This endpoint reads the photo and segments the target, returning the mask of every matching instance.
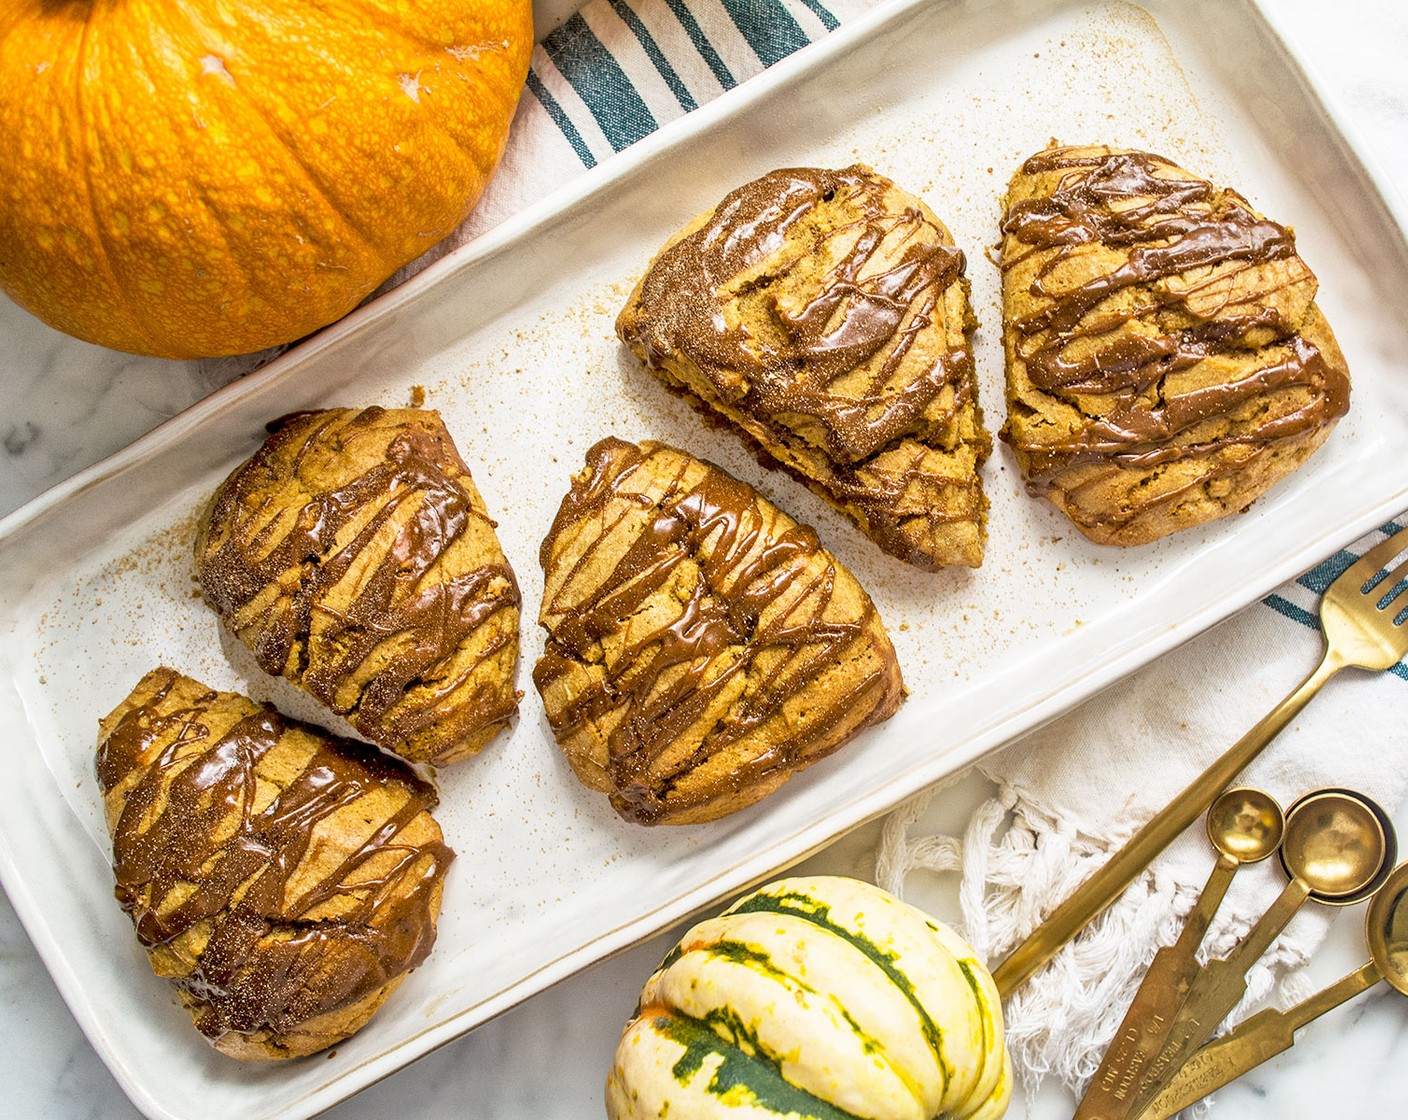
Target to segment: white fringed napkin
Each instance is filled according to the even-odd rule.
[[[1146,820],[1304,678],[1315,666],[1321,647],[1311,612],[1325,583],[1385,534],[1379,531],[1301,579],[979,764],[998,789],[959,837],[915,834],[933,790],[914,799],[887,819],[877,860],[877,883],[903,895],[907,876],[919,870],[959,872],[964,932],[980,954],[997,963]],[[1092,1075],[1158,945],[1171,943],[1212,867],[1214,851],[1196,826],[1183,837],[1111,908],[1006,1004],[1012,1055],[1028,1090],[1049,1074],[1078,1092]],[[1408,796],[1408,673],[1402,663],[1387,674],[1347,670],[1335,677],[1239,780],[1271,791],[1285,805],[1312,789],[1333,785],[1364,791],[1393,814]],[[1311,904],[1296,918],[1251,975],[1241,1015],[1278,988],[1281,1000],[1301,999],[1307,986],[1296,972],[1328,931],[1328,910]],[[1241,871],[1205,943],[1205,953],[1225,955],[1286,882],[1273,861]]]

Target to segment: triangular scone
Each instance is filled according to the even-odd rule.
[[[976,324],[969,307],[964,255],[927,205],[859,164],[842,170],[780,169],[738,188],[675,235],[656,256],[616,322],[619,337],[662,379],[724,417],[859,525],[885,551],[919,567],[980,566],[984,550],[986,501],[977,472],[992,446],[981,419],[968,334]]]
[[[166,667],[150,672],[101,724],[96,766],[112,843],[116,891],[157,974],[170,980],[199,1030],[222,1052],[240,1059],[284,1059],[317,1052],[359,1030],[433,946],[445,874],[452,857],[430,812],[437,800],[433,789],[402,764],[365,745],[290,720],[238,694],[217,692]]]
[[[1032,492],[1051,499],[1087,537],[1099,543],[1137,545],[1245,508],[1311,455],[1349,405],[1347,364],[1314,300],[1318,282],[1299,256],[1290,230],[1263,217],[1242,198],[1149,153],[1089,146],[1051,148],[1028,159],[1011,182],[1001,231],[1008,416],[1003,430]]]
[[[518,710],[514,676],[518,652],[519,591],[482,498],[437,413],[428,410],[371,408],[302,412],[282,419],[254,457],[234,471],[217,492],[197,534],[195,566],[206,598],[267,672],[288,677],[374,742],[415,762],[446,764],[478,752]]]
[[[842,746],[861,729],[890,717],[904,692],[895,653],[870,597],[815,536],[744,484],[718,468],[665,445],[606,439],[592,447],[541,548],[546,587],[539,621],[547,632],[546,649],[533,674],[555,735],[580,781],[609,795],[616,812],[634,822],[679,824],[710,820],[751,804],[780,786],[791,774]]]

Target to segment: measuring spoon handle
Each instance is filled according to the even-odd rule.
[[[1196,952],[1240,863],[1224,853],[1218,859],[1176,942],[1157,951],[1072,1120],[1123,1120],[1133,1105],[1148,1063],[1160,1053],[1197,971]]]
[[[1370,962],[1327,988],[1286,1010],[1266,1009],[1251,1017],[1232,1031],[1197,1050],[1168,1085],[1139,1116],[1138,1120],[1165,1120],[1293,1045],[1295,1032],[1313,1020],[1378,983],[1383,977],[1376,964]]]
[[[1309,896],[1309,888],[1303,879],[1292,880],[1247,934],[1225,958],[1209,960],[1197,974],[1163,1048],[1149,1066],[1143,1083],[1135,1095],[1131,1116],[1138,1116],[1173,1079],[1181,1068],[1246,994],[1247,973],[1285,927]]]
[[[992,973],[1001,998],[1006,998],[1057,953],[1079,931],[1118,898],[1130,883],[1180,834],[1200,816],[1241,771],[1246,767],[1343,665],[1328,649],[1316,669],[1295,689],[1148,822],[1098,870],[1050,914]]]

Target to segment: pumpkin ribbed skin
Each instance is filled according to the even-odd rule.
[[[118,349],[170,358],[247,352],[293,340],[345,314],[394,271],[453,230],[477,200],[502,152],[533,44],[528,0],[13,0],[0,11],[0,287],[20,305],[63,332]]]
[[[957,934],[878,888],[851,878],[817,877],[780,880],[766,886],[688,931],[644,987],[637,1014],[625,1028],[605,1090],[610,1120],[702,1120],[729,1117],[835,1120],[994,1120],[1004,1114],[1011,1091],[1011,1067],[1005,1048],[999,995],[985,967]]]

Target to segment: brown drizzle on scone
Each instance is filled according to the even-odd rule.
[[[913,208],[897,214],[883,204],[884,184],[858,167],[838,171],[794,167],[774,171],[729,193],[702,228],[666,250],[644,280],[641,303],[653,328],[639,340],[650,351],[652,335],[678,340],[704,370],[726,382],[735,370],[751,374],[745,394],[750,411],[771,417],[808,416],[821,423],[826,451],[839,463],[853,463],[914,428],[926,405],[949,383],[967,393],[967,380],[959,374],[971,359],[966,349],[941,355],[919,374],[896,384],[895,375],[920,329],[928,323],[940,294],[964,272],[964,253],[938,239],[932,226]],[[813,297],[797,310],[777,310],[787,334],[764,338],[725,326],[719,293],[774,252],[795,224],[841,193],[861,212],[859,220],[832,230],[827,240],[839,246],[850,240]],[[888,238],[906,244],[898,260],[881,272],[861,278],[861,272]],[[866,378],[864,387],[836,391],[838,382],[884,351],[883,361]],[[775,284],[807,258],[801,256],[767,278]],[[818,245],[811,255],[825,259],[829,245]]]
[[[330,738],[233,694],[216,694],[166,668],[153,671],[137,688],[142,700],[125,709],[100,740],[96,770],[105,799],[120,789],[120,804],[109,806],[117,897],[132,919],[139,939],[148,949],[184,940],[198,946],[198,962],[185,974],[168,976],[187,996],[199,1030],[217,1042],[230,1032],[281,1035],[327,1012],[351,1005],[383,988],[423,961],[434,943],[438,889],[453,854],[439,839],[406,844],[405,826],[437,804],[434,790],[411,771],[363,744]],[[324,868],[331,841],[320,831],[334,815],[388,786],[398,792],[399,806],[383,820],[367,819],[370,834]],[[297,771],[283,775],[272,798],[261,765],[282,747],[281,759],[300,758]],[[206,722],[217,703],[243,714],[223,734],[213,736]],[[296,750],[285,745],[291,732],[301,735]]]
[[[975,412],[964,255],[918,202],[866,167],[840,169],[792,168],[777,170],[733,190],[698,226],[661,250],[616,326],[621,337],[652,369],[732,420],[772,457],[850,515],[888,552],[927,567],[981,561],[978,533],[961,560],[935,541],[944,523],[980,522],[985,505],[973,463],[963,472],[931,461],[971,437],[977,464],[988,452],[987,434],[967,414]],[[960,438],[959,417],[977,430]]]
[[[1290,230],[1257,214],[1237,193],[1216,187],[1147,152],[1062,147],[1037,154],[1024,163],[1022,175],[1061,174],[1057,189],[1012,202],[1002,225],[1004,275],[1036,257],[1035,275],[1023,289],[1030,310],[1007,320],[1009,349],[1032,387],[1087,413],[1084,424],[1062,439],[1038,428],[1024,439],[1019,418],[1011,416],[1001,435],[1021,453],[1029,487],[1035,494],[1070,485],[1062,504],[1079,506],[1079,490],[1100,485],[1121,468],[1145,469],[1189,458],[1208,461],[1207,472],[1190,476],[1185,486],[1152,490],[1146,499],[1105,514],[1080,505],[1084,527],[1125,524],[1219,477],[1248,469],[1247,455],[1217,460],[1234,445],[1252,454],[1279,442],[1300,439],[1334,422],[1348,409],[1349,379],[1337,350],[1331,360],[1302,330],[1306,323],[1287,319],[1278,289],[1304,284],[1313,298],[1315,279],[1299,258]],[[1169,378],[1215,358],[1243,360],[1250,368],[1234,379],[1176,389]],[[1112,251],[1104,269],[1071,286],[1069,269],[1086,266],[1095,247]],[[1214,282],[1227,293],[1224,301],[1211,309],[1191,306]],[[1304,390],[1304,399],[1289,406],[1287,391]],[[1233,419],[1214,432],[1210,422]]]
[[[622,816],[640,823],[709,818],[755,799],[788,773],[838,747],[858,729],[892,715],[902,695],[898,668],[869,598],[856,587],[857,609],[836,610],[837,584],[850,579],[821,548],[813,531],[776,512],[770,522],[752,489],[717,469],[657,444],[632,445],[608,438],[590,449],[586,471],[575,480],[542,547],[542,562],[559,594],[545,598],[542,615],[549,639],[534,674],[559,741],[569,740],[590,725],[612,725],[603,762],[613,805]],[[884,648],[845,689],[815,696],[816,704],[759,753],[750,739],[767,724],[775,731],[787,705],[859,644],[877,640]],[[554,687],[589,664],[597,677],[560,704],[552,699]],[[644,518],[619,556],[602,550],[626,520]],[[672,759],[670,750],[703,720],[709,725],[693,750]],[[644,628],[634,625],[640,613],[661,610],[664,601],[670,616]],[[738,760],[701,783],[698,777],[738,748]],[[714,710],[724,690],[742,688],[725,712]],[[563,542],[570,538],[577,557],[561,571]],[[647,469],[669,471],[665,479],[636,477]],[[689,566],[697,566],[697,579],[675,580]]]
[[[262,448],[219,489],[197,548],[198,572],[207,598],[251,647],[265,671],[289,676],[373,741],[420,761],[442,761],[468,742],[481,744],[517,712],[513,684],[471,681],[489,660],[516,651],[519,591],[511,569],[494,543],[495,560],[464,571],[445,571],[445,556],[471,531],[492,538],[493,522],[465,486],[470,474],[439,424],[405,424],[390,441],[382,459],[356,475],[323,483],[299,467],[319,442],[349,443],[389,417],[383,408],[294,414],[280,421]],[[464,643],[498,611],[514,614],[470,659],[451,665]],[[268,497],[272,484],[292,487],[298,501],[282,508]],[[417,736],[424,736],[439,749],[406,749]]]

